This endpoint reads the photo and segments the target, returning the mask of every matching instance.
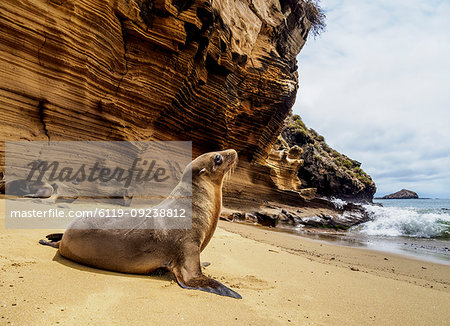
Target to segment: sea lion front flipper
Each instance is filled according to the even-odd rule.
[[[195,278],[190,280],[185,283],[178,281],[179,285],[183,288],[190,289],[194,289],[203,291],[213,293],[224,296],[226,296],[238,299],[242,299],[241,295],[227,287],[221,283],[211,278],[207,277],[203,275],[201,277]]]
[[[232,297],[238,299],[242,298],[239,294],[217,281],[202,274],[200,260],[200,255],[198,250],[190,249],[192,250],[183,250],[184,253],[192,253],[187,257],[182,257],[183,262],[182,264],[178,263],[169,268],[175,276],[179,285],[183,288],[188,289],[194,289],[217,294],[219,295]]]

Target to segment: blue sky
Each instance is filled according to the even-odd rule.
[[[405,188],[416,191],[422,197],[450,198],[450,1],[397,0],[391,1],[324,0],[320,3],[327,13],[327,30],[315,40],[312,35],[298,57],[300,86],[297,100],[293,108],[294,113],[299,114],[307,125],[322,134],[331,147],[363,163],[362,168],[371,175],[377,185],[377,195],[384,195]]]

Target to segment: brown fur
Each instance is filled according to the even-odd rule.
[[[241,299],[240,295],[218,282],[203,275],[201,270],[200,259],[200,253],[210,241],[216,228],[222,205],[222,186],[224,178],[230,172],[237,162],[237,153],[233,149],[220,152],[207,153],[198,157],[185,169],[183,177],[192,172],[192,229],[144,229],[140,228],[120,229],[109,229],[93,228],[85,224],[93,222],[81,219],[75,220],[68,228],[60,241],[50,242],[41,240],[42,244],[58,247],[61,255],[74,261],[95,267],[120,272],[140,274],[147,274],[161,267],[166,268],[173,272],[180,286],[184,288],[196,289]],[[183,178],[171,194],[177,195],[182,194],[186,183]],[[172,208],[182,207],[183,203],[168,198],[162,205],[167,201],[172,200],[170,204]],[[223,160],[220,164],[216,164],[217,155],[221,156]]]

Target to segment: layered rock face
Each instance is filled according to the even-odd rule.
[[[305,187],[316,187],[318,194],[329,197],[335,197],[350,201],[364,201],[371,202],[376,191],[376,187],[370,176],[365,173],[360,167],[361,163],[357,162],[329,147],[325,142],[324,138],[312,129],[308,129],[301,120],[299,116],[293,116],[286,120],[281,136],[285,139],[289,146],[299,146],[303,149],[304,153],[302,157],[304,164],[299,168],[298,175]]]
[[[264,161],[295,98],[297,87],[296,56],[304,44],[309,27],[300,2],[261,1],[248,3],[244,1],[150,1],[146,0],[126,1],[12,1],[5,0],[0,3],[1,16],[0,71],[1,110],[3,117],[2,139],[29,140],[192,140],[195,154],[225,148],[235,148],[250,161]]]
[[[118,0],[114,1],[76,0],[2,0],[0,4],[0,111],[3,119],[0,135],[3,140],[184,140],[193,142],[193,155],[234,147],[240,154],[239,169],[225,193],[234,198],[244,179],[250,190],[245,197],[262,200],[261,193],[268,195],[279,188],[265,174],[270,170],[266,160],[293,103],[297,92],[297,75],[296,56],[304,44],[311,24],[306,16],[303,2],[292,0],[247,1],[235,0],[204,1],[200,0]],[[0,165],[4,165],[4,148],[2,143]]]
[[[274,146],[271,151],[267,160],[268,165],[271,167],[271,177],[279,189],[286,190],[293,190],[298,191],[301,187],[301,182],[297,175],[299,168],[304,162],[300,159],[303,151],[299,146],[288,147],[276,148],[280,146]],[[283,141],[280,136],[279,141]]]
[[[0,109],[2,120],[0,136],[4,140],[165,140],[192,141],[193,156],[212,151],[233,148],[239,152],[239,166],[224,188],[224,202],[228,208],[243,212],[266,207],[275,216],[284,210],[290,217],[302,206],[314,211],[300,213],[299,218],[321,210],[323,224],[329,223],[334,207],[332,203],[314,198],[315,189],[306,189],[309,185],[297,177],[297,170],[303,164],[301,147],[285,148],[274,146],[295,99],[298,86],[296,56],[304,45],[314,17],[313,2],[296,0],[117,0],[113,1],[85,0],[2,0],[0,5]],[[4,146],[1,142],[0,166],[4,165]]]

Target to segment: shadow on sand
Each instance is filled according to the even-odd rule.
[[[57,262],[63,265],[80,271],[100,274],[107,275],[114,275],[119,277],[136,278],[148,279],[149,278],[156,280],[165,281],[176,281],[176,280],[173,274],[167,270],[162,268],[156,270],[148,275],[130,274],[123,273],[105,270],[100,269],[80,264],[72,261],[64,257],[57,251],[54,256],[52,260]]]

